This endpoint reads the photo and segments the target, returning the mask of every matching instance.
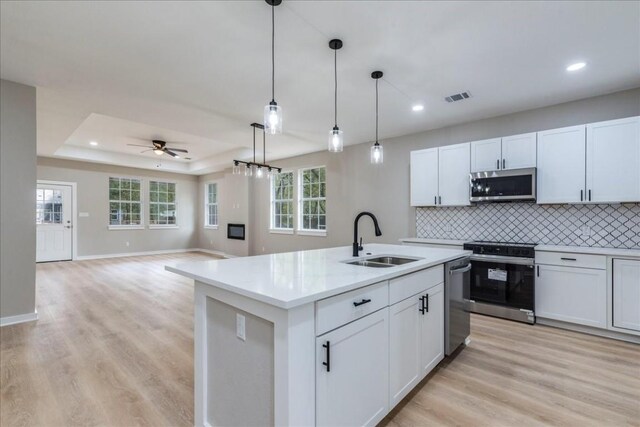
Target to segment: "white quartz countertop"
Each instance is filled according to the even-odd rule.
[[[610,248],[592,247],[570,246],[539,245],[535,247],[535,251],[560,252],[591,254],[615,256],[640,257],[640,249],[624,249]]]
[[[342,247],[217,260],[180,263],[165,266],[167,270],[209,285],[230,291],[281,308],[288,309],[382,281],[470,255],[471,251],[382,244],[365,244],[360,258],[352,258],[352,247]],[[384,255],[406,256],[422,259],[407,264],[386,268],[374,268],[348,264],[341,262]]]
[[[469,240],[454,240],[444,239],[422,238],[403,238],[399,240],[402,242],[411,243],[439,244],[442,245],[452,245],[461,246],[465,243],[469,242]]]

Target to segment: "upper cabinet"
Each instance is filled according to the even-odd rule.
[[[516,135],[500,138],[496,138],[471,142],[471,172],[477,172],[514,169],[536,167],[536,133],[528,133],[526,134]]]
[[[612,203],[640,201],[640,117],[629,118],[538,132],[537,187],[537,202],[541,204],[552,203]]]
[[[464,143],[411,152],[410,163],[411,206],[459,206],[470,205],[469,197],[470,143]]]
[[[588,201],[602,203],[631,202],[640,201],[640,117],[633,117],[624,119],[595,123],[586,126],[586,187]]]
[[[584,201],[586,196],[585,191],[585,125],[576,126],[538,132],[537,155],[537,202],[550,204],[555,203],[572,203]]]

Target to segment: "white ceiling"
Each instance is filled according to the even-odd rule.
[[[640,86],[640,2],[584,1],[544,2],[286,1],[276,9],[276,99],[283,108],[285,134],[267,138],[267,161],[325,149],[327,133],[333,125],[333,53],[326,44],[334,36],[344,40],[344,48],[338,52],[339,80],[339,123],[348,145],[372,140],[374,136],[374,84],[369,72],[380,68],[386,74],[380,84],[380,134],[383,139],[492,116],[544,106]],[[0,8],[0,77],[38,87],[38,154],[155,169],[159,159],[152,153],[141,154],[126,143],[156,138],[179,142],[190,151],[191,161],[162,159],[162,169],[199,174],[227,168],[233,158],[249,158],[252,144],[250,122],[261,121],[263,107],[270,99],[270,8],[262,1],[194,2],[2,2]],[[474,97],[461,103],[447,104],[442,97],[468,89]],[[566,65],[584,60],[588,67],[576,73],[565,72]],[[410,106],[417,101],[426,105],[423,112],[413,113]],[[89,146],[90,139],[100,142],[98,147]]]

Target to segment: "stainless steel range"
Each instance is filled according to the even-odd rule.
[[[534,272],[535,250],[535,244],[527,243],[517,243],[477,241],[464,244],[464,249],[474,251],[471,256],[470,311],[532,324],[535,323],[535,276]]]

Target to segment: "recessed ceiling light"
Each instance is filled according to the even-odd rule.
[[[420,104],[415,104],[417,105],[413,105],[412,108],[413,111],[416,112],[424,110],[424,106]]]
[[[579,62],[570,65],[565,69],[570,72],[577,71],[585,67],[587,63],[583,62]]]
[[[98,142],[96,141],[91,141],[88,143],[92,146],[98,146]]]

